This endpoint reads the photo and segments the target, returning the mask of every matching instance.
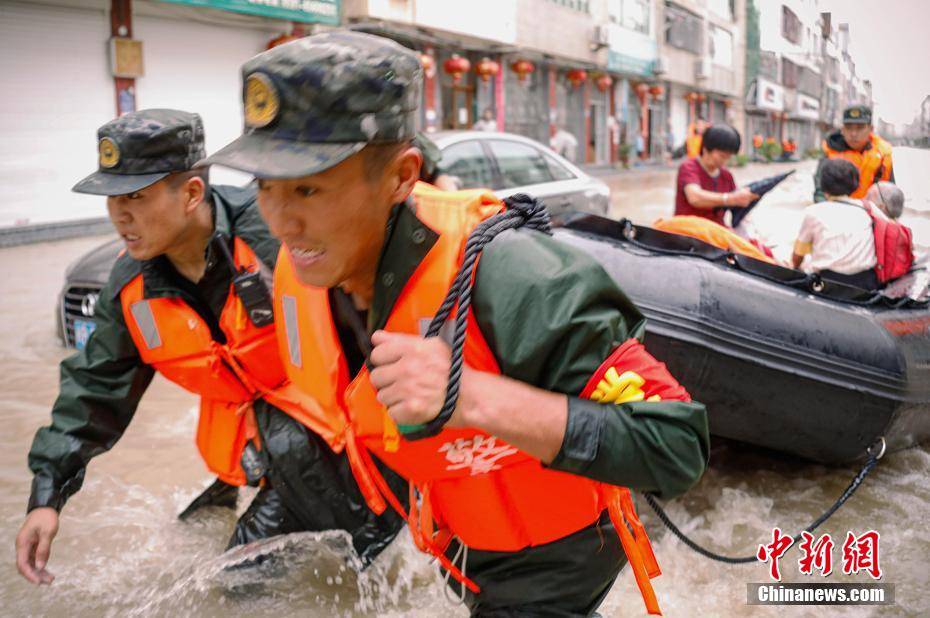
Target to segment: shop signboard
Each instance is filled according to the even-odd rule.
[[[161,0],[167,2],[205,8],[211,8],[258,16],[299,22],[338,25],[340,21],[340,0]]]

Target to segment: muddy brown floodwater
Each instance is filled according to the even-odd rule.
[[[463,616],[467,613],[447,601],[433,567],[418,554],[405,534],[362,575],[355,574],[341,535],[296,535],[275,540],[277,558],[258,572],[223,570],[243,556],[221,554],[236,517],[230,512],[206,512],[185,524],[175,516],[210,480],[192,444],[196,418],[195,397],[157,377],[125,436],[112,451],[91,462],[84,487],[65,507],[49,567],[58,577],[51,587],[33,588],[14,570],[13,541],[24,515],[30,479],[25,460],[34,431],[46,421],[57,390],[57,363],[69,353],[56,340],[52,313],[65,266],[104,238],[87,238],[0,250],[5,273],[0,282],[0,413],[5,424],[0,439],[0,542],[7,545],[0,566],[0,616],[234,616],[299,615]],[[930,615],[930,573],[926,566],[930,543],[926,521],[930,513],[930,449],[921,447],[887,456],[848,503],[820,530],[842,540],[847,531],[879,530],[883,582],[896,584],[895,607],[762,607],[746,605],[746,583],[767,581],[767,565],[726,566],[707,561],[665,533],[642,500],[640,511],[655,543],[663,575],[654,581],[665,616],[813,616]],[[791,533],[807,525],[840,494],[856,471],[853,467],[829,468],[755,452],[732,444],[715,444],[709,470],[694,490],[667,507],[672,518],[697,540],[729,555],[752,555],[758,543],[770,541],[773,525]],[[740,184],[796,166],[800,172],[768,196],[753,218],[772,240],[790,244],[803,205],[810,201],[812,162],[746,167],[735,172]],[[670,212],[674,172],[660,171],[609,178],[614,194],[614,214],[647,223]],[[630,573],[624,572],[599,612],[605,616],[642,616],[642,604]],[[930,167],[930,151],[902,151],[894,156],[903,173],[926,183],[918,174]],[[927,194],[909,195],[908,216],[923,243]],[[824,581],[798,574],[796,549],[781,562],[785,581]],[[837,567],[827,582],[871,581],[869,575],[843,576]],[[239,509],[243,511],[251,494],[243,492]]]

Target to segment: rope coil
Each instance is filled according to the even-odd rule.
[[[430,324],[425,337],[438,337],[441,328],[449,318],[453,309],[457,306],[452,343],[451,366],[445,400],[440,412],[433,420],[424,424],[398,427],[407,440],[415,440],[431,437],[439,433],[451,417],[457,404],[464,364],[464,347],[468,316],[471,304],[474,276],[478,258],[486,245],[503,232],[512,229],[527,228],[551,235],[551,226],[549,214],[543,204],[526,194],[517,194],[504,200],[506,210],[487,219],[474,228],[466,242],[463,262],[443,302]]]

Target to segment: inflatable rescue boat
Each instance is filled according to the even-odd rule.
[[[818,277],[721,249],[697,239],[591,215],[579,215],[563,221],[554,236],[594,256],[648,318],[646,344],[698,401],[707,404],[712,434],[828,464],[838,464],[860,459],[877,439],[884,436],[889,450],[903,449],[930,438],[930,307],[924,298],[930,273],[922,269],[892,284],[902,298],[890,298],[893,288],[880,294],[828,281]]]

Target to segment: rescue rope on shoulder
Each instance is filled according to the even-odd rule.
[[[881,437],[867,451],[868,458],[862,468],[852,480],[843,493],[823,514],[801,532],[797,533],[793,538],[793,545],[801,540],[803,532],[811,533],[830,518],[857,490],[865,478],[874,468],[885,453],[886,445],[884,437]],[[697,553],[712,560],[729,564],[744,564],[758,562],[758,558],[755,554],[745,557],[730,557],[715,553],[699,545],[691,539],[674,524],[652,494],[643,494],[650,506],[665,526],[683,543]]]
[[[438,415],[428,423],[417,425],[401,425],[397,428],[409,440],[428,438],[439,433],[451,417],[457,404],[464,361],[464,347],[468,314],[470,310],[473,281],[478,258],[486,245],[507,229],[528,228],[552,235],[549,214],[543,204],[526,194],[517,194],[503,200],[506,210],[485,220],[476,227],[469,236],[466,243],[463,263],[439,309],[430,324],[425,337],[435,337],[448,319],[454,307],[458,306],[454,324],[450,375],[444,403]]]

